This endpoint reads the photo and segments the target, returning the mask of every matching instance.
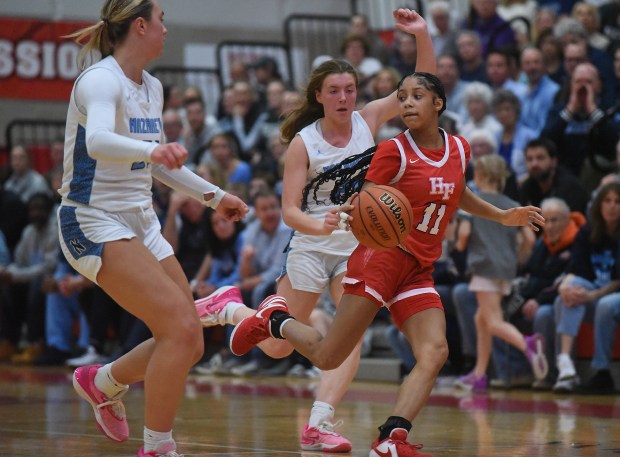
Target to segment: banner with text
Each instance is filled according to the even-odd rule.
[[[55,100],[68,100],[74,80],[79,74],[76,60],[80,48],[75,42],[61,37],[88,25],[88,22],[50,21],[35,19],[0,18],[0,98]]]

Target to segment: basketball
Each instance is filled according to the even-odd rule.
[[[381,249],[395,247],[404,241],[410,233],[413,220],[413,213],[410,203],[403,193],[393,187],[381,185],[364,188],[351,203],[354,207],[350,214],[354,218],[350,223],[351,231],[360,243],[370,248]]]

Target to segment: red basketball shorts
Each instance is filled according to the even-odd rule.
[[[395,248],[379,250],[368,248],[360,244],[352,254],[348,261],[346,275],[343,281],[344,293],[365,297],[376,303],[379,307],[385,306],[389,309],[396,326],[400,328],[406,319],[419,312],[432,308],[438,308],[443,309],[439,295],[435,289],[432,276],[433,266],[422,267],[414,257],[399,248]]]

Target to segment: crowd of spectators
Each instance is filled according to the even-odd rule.
[[[437,73],[446,88],[447,108],[440,121],[443,128],[468,140],[472,147],[471,186],[475,190],[473,168],[477,159],[494,154],[504,159],[508,173],[502,193],[520,203],[541,206],[549,224],[523,258],[511,292],[509,319],[523,334],[542,333],[546,340],[550,372],[547,380],[534,385],[571,391],[580,387],[571,357],[572,344],[582,318],[595,324],[594,384],[582,383],[581,390],[603,385],[613,393],[613,381],[609,373],[615,325],[620,321],[620,193],[616,187],[620,181],[620,1],[472,0],[467,17],[455,17],[449,1],[429,0],[427,15],[437,60]],[[189,150],[188,167],[249,203],[253,209],[245,221],[230,223],[212,211],[154,182],[153,199],[166,239],[171,243],[198,299],[223,285],[239,286],[248,305],[256,307],[274,287],[290,230],[281,221],[279,200],[286,148],[280,141],[279,127],[285,116],[299,105],[302,95],[282,79],[276,60],[264,55],[253,63],[230,62],[231,84],[223,89],[217,108],[211,109],[197,87],[166,86],[163,128],[166,139],[183,144]],[[0,189],[0,362],[81,365],[125,351],[149,337],[147,328],[118,308],[98,287],[76,274],[59,255],[54,205],[58,204],[59,144],[54,145],[55,165],[45,177],[33,170],[27,145],[15,145],[10,152],[10,173]],[[359,72],[358,106],[392,92],[403,75],[415,71],[417,49],[414,36],[405,34],[381,35],[370,29],[366,16],[354,15],[338,56],[320,56],[347,59]],[[437,278],[449,270],[449,280],[437,282],[447,310],[452,369],[459,375],[471,370],[476,356],[476,295],[468,289],[467,252],[456,251],[458,229],[447,239]],[[272,369],[276,363],[259,356],[239,361],[226,351],[226,333],[216,328],[204,332],[209,361],[201,365],[202,372],[236,373],[247,374]],[[495,340],[491,353],[492,386],[506,386],[526,378],[521,354]],[[392,137],[405,127],[397,117],[380,128],[378,141]],[[310,367],[302,358],[294,358],[285,367],[301,374]],[[387,332],[398,354],[407,354],[393,326]],[[590,264],[572,265],[571,254]],[[567,328],[567,310],[578,315]],[[520,236],[513,251],[518,252],[527,237]],[[516,294],[514,284],[526,284],[525,292]],[[406,355],[406,371],[416,362]],[[587,295],[583,287],[604,292]],[[316,320],[329,322],[329,311]],[[455,227],[467,219],[460,216],[454,222]]]

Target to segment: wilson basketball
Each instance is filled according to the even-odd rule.
[[[395,247],[404,241],[409,234],[413,220],[413,212],[409,201],[400,191],[389,186],[379,185],[365,188],[359,192],[358,196],[351,202],[354,208],[350,213],[353,218],[350,224],[352,232],[359,242],[370,248],[378,249]]]

